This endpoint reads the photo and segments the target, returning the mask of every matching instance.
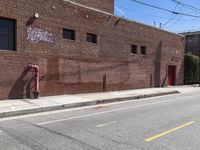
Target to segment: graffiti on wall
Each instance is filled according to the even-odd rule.
[[[55,39],[54,35],[50,32],[44,29],[44,28],[29,26],[27,29],[27,40],[33,43],[36,43],[41,41],[43,42],[54,43]]]

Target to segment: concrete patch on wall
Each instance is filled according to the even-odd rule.
[[[28,41],[33,43],[37,43],[41,41],[43,42],[54,43],[55,39],[54,35],[50,32],[44,29],[45,28],[37,27],[29,26],[27,29],[27,39]]]

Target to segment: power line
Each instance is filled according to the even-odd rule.
[[[137,12],[136,10],[121,6],[119,4],[115,4],[116,6],[125,10],[134,13],[132,12],[139,14],[147,16],[151,16],[157,18],[169,20],[169,18],[167,17],[154,15],[147,13],[141,12]],[[191,19],[182,19],[179,21],[189,21],[193,19]],[[173,18],[170,20],[176,20],[178,19],[173,19]]]
[[[188,4],[181,2],[177,0],[170,0],[176,3],[191,9],[195,11],[196,13],[196,11],[200,12],[200,9]]]
[[[175,14],[171,14],[171,15],[168,20],[164,23],[163,24],[162,26],[164,27],[173,19],[174,15]],[[179,4],[178,4],[174,7],[173,11],[175,11]]]
[[[168,9],[162,8],[157,6],[142,2],[136,0],[132,0],[132,1],[143,5],[157,9],[171,13],[175,14],[176,15],[181,15],[191,17],[200,18],[200,16],[198,16],[190,14],[183,13],[175,11],[170,10]]]
[[[118,5],[119,4],[114,4],[118,7],[124,9],[130,12],[134,12],[142,15],[150,16],[163,19],[168,19],[168,17],[158,16],[154,15],[147,13],[149,14],[141,12],[142,13],[140,13],[132,9]]]
[[[195,15],[199,13],[200,13],[200,9],[191,5],[181,2],[177,0],[172,0],[170,1],[177,3],[175,4],[179,4],[186,8],[191,10],[195,12]],[[194,30],[194,25],[196,22],[198,18],[197,18],[193,20],[193,24],[192,27]]]
[[[166,27],[166,26],[163,27],[167,28],[171,28],[172,27],[180,21],[183,16],[181,14],[174,23]],[[179,12],[181,12],[184,7],[183,4],[180,10],[179,8]],[[179,5],[178,3],[177,5]],[[196,17],[196,19],[197,19],[197,18]]]
[[[178,19],[172,24],[171,25],[166,27],[166,28],[170,28],[179,22],[179,20],[184,16],[180,15]],[[183,7],[182,6],[182,8],[183,8]]]

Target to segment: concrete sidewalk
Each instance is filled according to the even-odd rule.
[[[143,98],[157,96],[172,94],[181,93],[185,93],[195,91],[200,91],[199,87],[192,85],[194,86],[180,86],[172,87],[158,88],[138,89],[134,90],[118,91],[112,92],[94,93],[78,94],[68,95],[54,96],[46,97],[42,97],[38,99],[30,99],[12,100],[8,100],[0,101],[0,118],[19,115],[34,113],[49,111],[57,110],[76,107],[84,106],[88,106],[112,102],[123,101]]]

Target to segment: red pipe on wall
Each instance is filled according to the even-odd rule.
[[[39,71],[39,67],[36,65],[29,64],[27,68],[29,70],[34,70],[35,73],[34,78],[34,88],[33,95],[34,93],[34,98],[38,98],[40,92],[39,87],[39,74],[40,76]]]

